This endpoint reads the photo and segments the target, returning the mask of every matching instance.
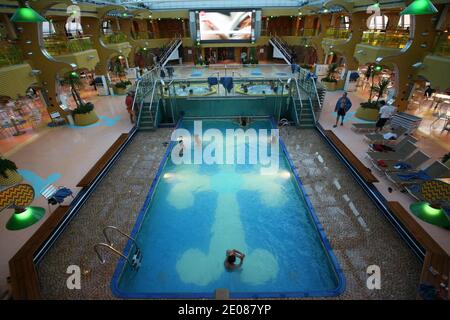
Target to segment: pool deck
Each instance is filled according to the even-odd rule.
[[[281,129],[282,136],[328,238],[346,277],[346,291],[337,299],[414,299],[419,279],[421,264],[351,176],[346,168],[336,157],[315,130],[299,130],[293,127]],[[142,132],[137,135],[66,230],[44,257],[38,266],[39,279],[43,299],[115,299],[110,289],[110,283],[118,258],[105,253],[107,263],[101,265],[93,249],[94,244],[103,241],[102,228],[108,225],[114,225],[129,233],[133,227],[166,148],[161,143],[169,140],[171,129],[159,129],[154,132]],[[79,265],[82,273],[81,290],[69,290],[66,286],[67,275],[66,270],[69,265]],[[381,269],[381,290],[370,290],[366,288],[367,267],[371,265],[378,265]],[[126,241],[116,241],[118,250],[122,250]]]

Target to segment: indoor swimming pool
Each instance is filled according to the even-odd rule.
[[[232,298],[335,296],[344,290],[346,281],[298,177],[294,171],[283,143],[279,145],[278,170],[267,174],[262,174],[263,164],[249,164],[249,150],[254,146],[244,141],[247,150],[245,164],[173,164],[170,151],[174,144],[170,144],[132,233],[144,257],[138,270],[133,270],[124,258],[119,261],[112,282],[112,290],[116,296],[127,298],[189,298],[199,297],[212,298],[216,289],[223,288],[228,289]],[[238,249],[246,254],[242,269],[229,273],[224,267],[226,249]],[[226,130],[239,128],[239,122],[231,120],[202,120],[203,131],[213,128],[225,134]],[[272,128],[273,124],[269,119],[253,120],[248,126],[256,130]],[[181,121],[180,127],[194,133],[194,120]],[[125,250],[125,256],[134,254],[135,248],[130,241]],[[224,154],[229,149],[231,144],[223,143]],[[202,141],[204,151],[210,142]],[[239,144],[234,145],[230,148],[239,148]]]
[[[284,88],[280,85],[274,86],[272,87],[271,85],[267,84],[255,84],[251,85],[247,85],[247,86],[240,85],[236,91],[237,92],[241,94],[252,95],[279,95],[281,94],[286,95],[290,92],[289,91],[288,89],[284,87]]]

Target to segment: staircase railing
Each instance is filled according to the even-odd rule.
[[[271,40],[273,43],[280,51],[286,58],[288,61],[292,61],[292,56],[289,52],[287,43],[286,43],[280,38],[276,35],[271,35]]]
[[[163,53],[160,57],[159,61],[161,66],[164,66],[167,61],[165,61],[169,58],[173,51],[174,50],[180,45],[182,41],[181,36],[178,35],[168,44],[167,49],[165,49]]]
[[[154,68],[147,72],[137,81],[135,91],[132,110],[136,115],[136,111],[138,111],[138,116],[135,120],[135,126],[138,127],[140,122],[143,105],[146,95],[149,94],[153,84],[157,82],[157,68]]]
[[[301,68],[296,79],[298,79],[298,83],[300,83],[300,86],[307,95],[311,102],[312,111],[314,116],[314,120],[316,123],[319,119],[322,108],[322,103],[319,94],[316,82],[313,76],[311,76],[309,71]]]
[[[295,114],[297,119],[297,125],[299,125],[301,120],[301,116],[303,108],[303,104],[299,84],[296,78],[294,78],[295,88],[294,93],[295,95],[293,99],[294,103]],[[296,98],[298,100],[300,105],[300,110],[299,108],[300,114],[297,110]],[[296,91],[296,95],[295,93]]]

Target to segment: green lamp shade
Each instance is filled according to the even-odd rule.
[[[15,22],[19,22],[34,23],[47,21],[45,18],[40,15],[34,10],[32,8],[26,7],[21,7],[16,10],[16,11],[13,16],[12,15],[11,21]]]
[[[416,15],[433,14],[438,12],[438,11],[435,6],[434,6],[430,0],[416,0],[412,3],[401,12],[400,11],[400,15]]]
[[[36,223],[43,217],[45,213],[45,209],[40,207],[27,207],[26,210],[20,213],[14,213],[7,223],[5,227],[9,230],[19,230],[24,229]]]
[[[410,209],[415,216],[422,220],[431,224],[445,228],[450,228],[450,220],[444,209],[440,208],[436,208],[432,207],[429,203],[425,202],[418,202],[410,205]]]

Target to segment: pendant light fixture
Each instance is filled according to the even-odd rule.
[[[43,17],[40,14],[30,7],[26,1],[21,0],[20,2],[19,0],[19,6],[13,15],[11,19],[12,22],[33,23],[48,21]]]

